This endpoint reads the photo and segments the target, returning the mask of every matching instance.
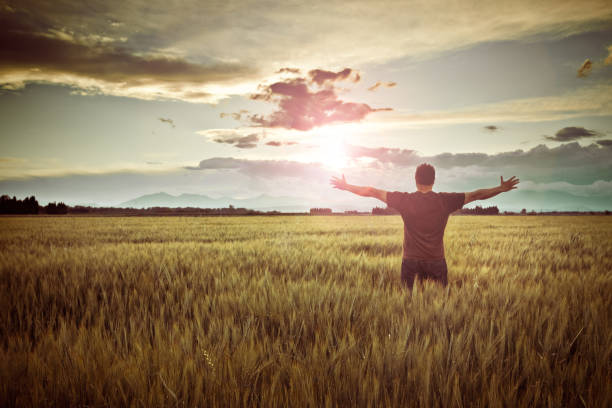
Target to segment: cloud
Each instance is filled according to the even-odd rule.
[[[612,195],[612,181],[597,180],[591,184],[582,185],[578,185],[562,181],[550,183],[536,183],[529,181],[521,182],[520,187],[521,190],[526,191],[545,192],[556,191],[568,193],[577,196],[583,197],[604,196],[608,196]]]
[[[0,167],[4,168],[5,167],[11,167],[19,165],[21,165],[27,162],[27,160],[23,158],[13,157],[0,157]]]
[[[221,118],[230,117],[238,121],[242,119],[244,117],[248,115],[249,111],[243,109],[238,112],[232,113],[220,113],[220,115],[219,115]]]
[[[385,82],[377,81],[374,85],[368,88],[369,91],[374,91],[380,87],[383,86],[389,88],[394,87],[397,85],[396,82]]]
[[[350,157],[355,158],[367,157],[372,158],[384,165],[401,166],[415,166],[424,162],[428,162],[440,167],[445,168],[474,166],[485,167],[518,167],[522,166],[534,168],[557,168],[561,165],[566,168],[594,165],[610,165],[612,158],[612,152],[595,144],[583,147],[577,141],[550,148],[545,145],[539,145],[527,151],[521,149],[494,154],[478,153],[446,153],[430,156],[423,156],[412,150],[382,147],[375,148],[347,145],[346,152]]]
[[[369,117],[366,121],[375,123],[379,126],[400,127],[429,124],[434,125],[460,123],[507,122],[534,122],[560,120],[590,116],[612,116],[612,84],[605,83],[580,88],[557,95],[509,100],[495,103],[474,105],[459,109],[417,112],[396,110]]]
[[[245,128],[241,128],[237,129],[211,129],[195,132],[198,134],[205,136],[210,140],[216,143],[220,143],[231,144],[238,148],[245,149],[256,148],[258,141],[262,138],[256,133],[251,133],[253,129]]]
[[[189,170],[237,170],[241,173],[253,177],[261,177],[266,179],[277,178],[300,178],[309,179],[314,178],[318,179],[328,177],[331,173],[325,170],[320,163],[308,163],[285,160],[257,160],[228,158],[212,158],[203,160],[196,166],[184,167]]]
[[[0,24],[3,28],[0,32],[0,81],[5,89],[14,84],[24,84],[30,82],[42,82],[64,84],[78,88],[85,93],[97,93],[146,99],[179,99],[191,102],[215,102],[219,97],[208,93],[206,84],[232,82],[238,78],[252,76],[255,72],[254,68],[236,63],[213,61],[207,64],[194,63],[184,58],[135,52],[123,46],[122,40],[91,33],[80,34],[64,29],[59,29],[24,12],[16,12],[9,15],[0,13]]]
[[[594,130],[590,130],[583,127],[565,127],[556,132],[555,136],[545,136],[545,139],[562,142],[572,141],[577,140],[582,138],[601,137],[602,135],[601,133]]]
[[[265,145],[277,147],[284,146],[295,145],[299,143],[292,141],[285,141],[287,142],[279,141],[270,141],[264,144],[267,144]]]
[[[542,145],[526,151],[520,150],[490,154],[479,153],[449,154],[427,156],[411,150],[382,147],[347,146],[347,150],[354,159],[344,171],[349,182],[361,185],[370,185],[389,190],[406,190],[414,188],[414,170],[420,162],[435,164],[437,172],[436,191],[467,191],[496,185],[500,176],[518,175],[521,180],[521,188],[512,194],[504,195],[498,201],[492,200],[490,205],[499,205],[503,209],[540,208],[567,209],[586,208],[610,209],[610,184],[612,180],[612,149],[594,144],[584,147],[574,142],[552,148]],[[336,199],[354,205],[372,208],[375,202],[332,190],[329,185],[329,176],[339,174],[327,169],[320,163],[308,163],[286,160],[254,160],[229,157],[212,157],[186,168],[162,168],[152,165],[131,170],[81,171],[51,175],[38,174],[24,177],[4,177],[0,182],[0,191],[17,196],[35,195],[41,201],[62,201],[72,203],[114,204],[131,199],[138,195],[156,193],[163,191],[173,194],[191,193],[213,195],[253,196],[264,193],[274,195],[293,195],[314,200],[324,206],[332,206]],[[376,166],[361,165],[370,160],[356,160],[369,157]],[[565,200],[568,195],[585,198],[580,200]],[[6,162],[13,162],[14,158],[6,158]]]
[[[607,65],[612,64],[612,45],[611,45],[607,47],[607,49],[609,54],[604,61],[604,64]]]
[[[277,105],[278,109],[267,117],[260,115],[252,115],[248,118],[253,124],[265,127],[275,127],[305,131],[328,124],[343,122],[359,122],[372,112],[391,110],[389,108],[375,109],[364,103],[346,102],[340,100],[337,94],[333,82],[350,78],[354,81],[360,80],[355,75],[355,71],[347,68],[336,73],[317,69],[309,72],[309,78],[294,78],[276,82],[268,86],[262,85],[260,93],[252,95],[250,99],[270,102]],[[314,87],[315,85],[324,86],[321,88]]]
[[[360,74],[350,68],[346,68],[338,72],[329,71],[325,70],[317,69],[309,71],[309,76],[312,82],[320,86],[326,83],[330,82],[334,82],[342,80],[350,80],[357,83],[360,79]]]
[[[126,2],[121,0],[96,0],[88,7],[76,8],[67,1],[23,0],[1,11],[2,40],[0,66],[0,83],[39,81],[72,86],[87,92],[148,99],[178,99],[193,102],[215,102],[229,95],[251,93],[254,86],[280,67],[312,67],[324,61],[329,66],[380,64],[406,57],[416,60],[430,59],[445,52],[472,47],[478,44],[539,38],[562,38],[607,27],[612,16],[612,6],[608,0],[586,0],[582,2],[565,2],[561,8],[556,0],[533,1],[525,0],[482,3],[474,0],[451,2],[439,0],[415,0],[408,8],[392,2],[356,1],[348,8],[345,1],[327,0],[314,8],[310,2],[276,2],[273,7],[259,7],[255,0],[239,0],[235,2],[204,2],[197,0],[184,0],[179,7],[165,0],[138,0]],[[22,52],[4,46],[9,39],[21,45]],[[506,23],[500,23],[500,6]],[[19,57],[11,62],[13,51]],[[168,70],[172,75],[161,75]]]
[[[583,78],[587,76],[591,73],[593,65],[591,61],[587,58],[580,67],[577,72],[577,77],[582,78]]]
[[[76,13],[73,7],[45,5],[42,1],[30,2],[29,11],[55,18],[74,30],[82,25],[99,29],[108,28],[110,18],[125,24],[114,31],[129,38],[128,44],[140,50],[145,47],[164,49],[174,46],[187,54],[213,56],[226,61],[238,60],[247,62],[260,61],[268,64],[265,69],[269,72],[281,66],[312,66],[323,61],[330,66],[353,65],[384,62],[407,56],[423,58],[445,51],[466,48],[480,43],[531,38],[543,32],[556,39],[605,26],[611,15],[611,7],[607,0],[586,0],[582,2],[564,2],[561,8],[556,0],[536,2],[525,0],[503,0],[484,4],[475,0],[452,2],[441,0],[415,0],[407,7],[392,1],[376,2],[357,0],[348,8],[345,1],[329,0],[306,3],[294,2],[276,2],[273,7],[258,7],[255,0],[242,0],[224,3],[187,0],[177,7],[167,1],[157,0],[138,1],[107,0],[94,7]]]
[[[173,120],[169,118],[163,118],[161,117],[157,119],[163,123],[167,123],[173,128],[175,128],[175,124]]]
[[[300,74],[300,72],[301,72],[299,68],[282,68],[275,72],[277,73],[283,73]]]
[[[221,138],[215,139],[215,142],[220,143],[228,143],[233,145],[238,148],[252,148],[256,147],[260,137],[256,134],[250,134],[250,135],[239,137]]]
[[[188,166],[184,168],[191,170],[198,170],[221,169],[236,169],[241,167],[244,161],[241,159],[237,159],[229,157],[221,158],[223,157],[212,158],[203,160],[199,162],[198,166]]]
[[[500,128],[494,125],[488,125],[483,127],[484,129],[491,132],[495,132],[496,131]]]
[[[600,140],[596,142],[598,144],[605,147],[612,146],[612,139],[606,139],[604,140]]]
[[[346,154],[351,157],[356,158],[366,157],[376,159],[379,163],[386,164],[390,163],[391,164],[401,166],[409,166],[417,164],[422,159],[415,150],[382,147],[374,148],[361,146],[347,145],[345,147]]]

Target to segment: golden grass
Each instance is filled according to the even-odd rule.
[[[402,227],[400,217],[304,217],[128,218],[33,217],[0,218],[0,406],[266,406],[511,406],[612,406],[612,217],[451,217],[445,238],[449,275],[448,289],[428,283],[409,293],[399,285]]]

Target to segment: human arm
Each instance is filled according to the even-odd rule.
[[[348,184],[345,179],[344,175],[342,175],[342,178],[332,177],[330,181],[331,185],[335,188],[342,190],[348,191],[357,195],[375,198],[387,203],[387,191],[374,188],[375,187],[361,186],[357,186]]]
[[[470,192],[465,192],[465,200],[464,204],[474,201],[479,200],[483,200],[491,198],[503,192],[506,192],[518,188],[515,186],[519,183],[519,179],[513,176],[511,178],[504,181],[503,177],[500,177],[500,185],[496,187],[485,189],[481,189]]]

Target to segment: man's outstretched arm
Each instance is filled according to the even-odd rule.
[[[506,192],[518,188],[515,186],[519,183],[519,179],[513,176],[509,179],[504,181],[503,177],[500,177],[501,181],[499,186],[491,188],[485,189],[481,189],[470,192],[465,193],[465,200],[464,204],[474,201],[479,200],[484,200],[495,196],[503,192]]]
[[[342,175],[342,178],[332,177],[330,181],[334,188],[351,192],[358,195],[366,197],[372,197],[380,200],[386,203],[387,201],[387,191],[377,189],[372,187],[351,185],[346,182],[344,175]]]

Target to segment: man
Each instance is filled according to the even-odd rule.
[[[487,199],[516,188],[520,180],[513,176],[505,182],[502,176],[500,186],[463,193],[439,193],[432,191],[435,178],[435,168],[428,164],[422,164],[417,167],[415,175],[417,191],[412,193],[394,191],[389,192],[371,187],[354,186],[347,183],[343,174],[342,178],[332,177],[331,183],[335,188],[348,191],[361,196],[379,199],[400,212],[404,223],[403,257],[401,271],[401,280],[411,290],[415,277],[422,279],[431,279],[447,286],[447,265],[445,259],[443,243],[443,236],[449,215],[471,201]]]

